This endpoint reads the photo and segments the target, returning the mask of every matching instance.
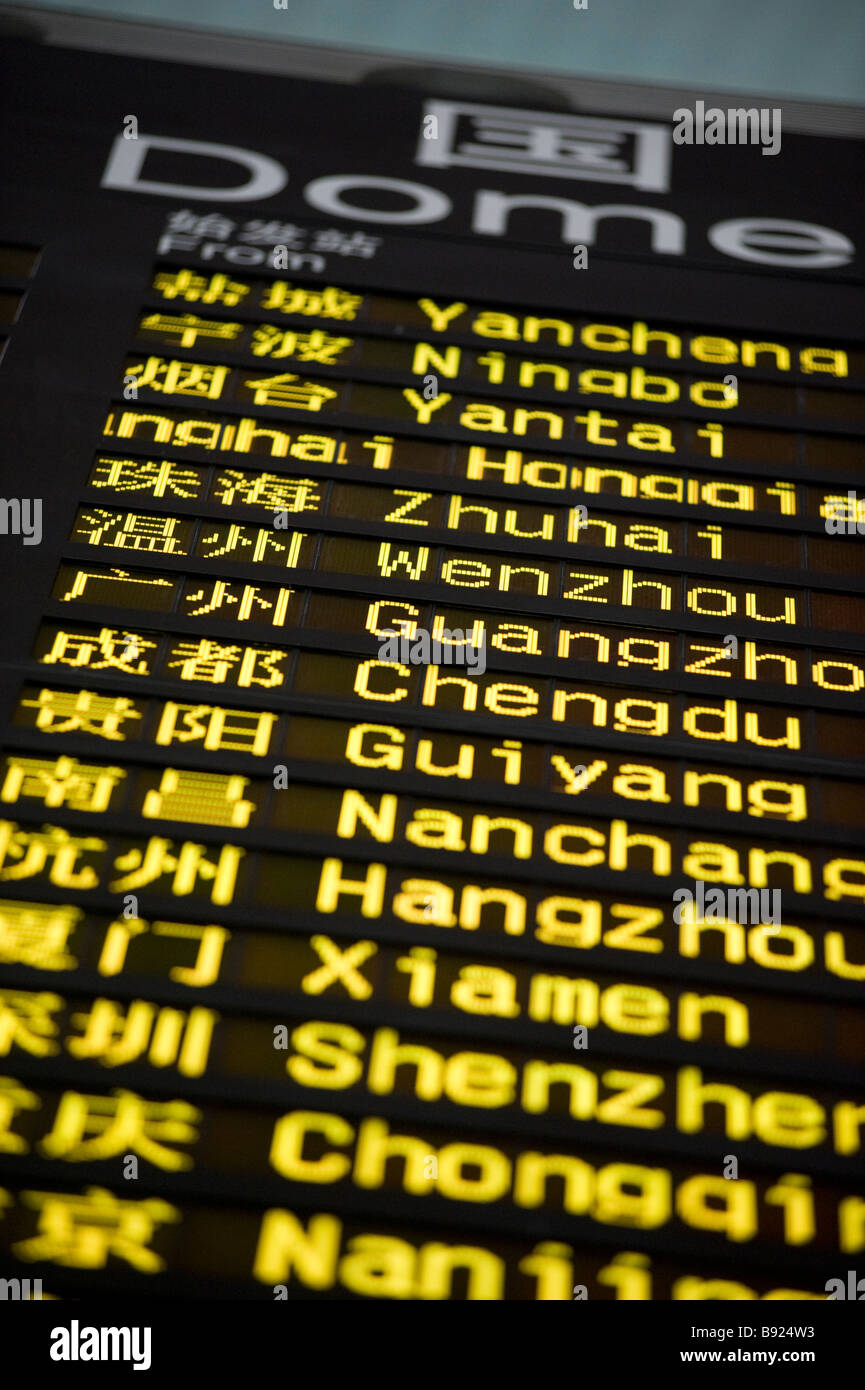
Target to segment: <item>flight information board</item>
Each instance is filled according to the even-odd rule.
[[[0,836],[0,1271],[59,1298],[120,1292],[146,1298],[512,1300],[818,1300],[864,1256],[865,738],[865,365],[860,142],[784,131],[779,146],[674,142],[673,123],[445,99],[438,93],[279,79],[11,44],[4,58],[0,251],[0,408],[3,430]]]

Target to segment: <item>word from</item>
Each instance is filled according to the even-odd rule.
[[[321,253],[373,258],[382,240],[359,231],[349,232],[339,228],[307,229],[280,220],[252,219],[240,224],[220,213],[199,214],[189,209],[180,209],[168,215],[157,250],[159,256],[170,250],[188,250],[204,260],[211,260],[218,251],[229,263],[247,266],[263,264],[278,265],[279,252],[287,253],[291,265],[295,258],[308,260],[311,267],[322,262]],[[232,237],[242,245],[227,244]],[[286,8],[275,1],[274,8]],[[306,252],[305,256],[297,257],[298,252]]]

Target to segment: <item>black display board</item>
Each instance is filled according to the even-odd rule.
[[[671,119],[534,111],[399,89],[330,85],[20,45],[3,54],[0,415],[2,419],[0,903],[0,1229],[6,1274],[59,1297],[705,1300],[826,1298],[865,1247],[863,1041],[865,499],[860,500],[865,403],[860,142],[783,132],[780,144],[675,144]]]

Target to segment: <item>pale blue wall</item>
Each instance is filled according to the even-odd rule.
[[[80,4],[63,4],[53,0],[23,0],[31,6],[214,29],[263,38],[367,49],[384,53],[562,71],[585,75],[709,89],[750,90],[794,98],[865,104],[865,0],[588,0],[588,9],[575,12],[572,0],[287,0],[288,9],[274,9],[273,0],[89,0]]]

